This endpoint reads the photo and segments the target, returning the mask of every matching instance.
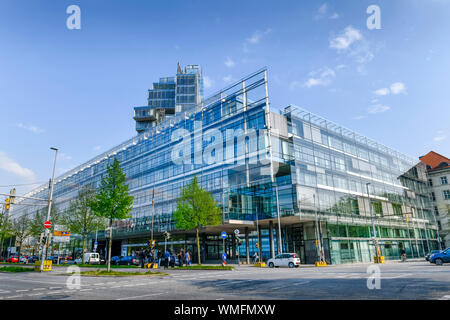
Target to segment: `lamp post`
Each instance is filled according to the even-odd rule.
[[[48,205],[47,220],[45,221],[50,221],[50,217],[52,202],[54,179],[56,164],[58,149],[54,147],[49,148],[55,151],[54,165],[53,168],[52,177],[50,185],[50,189],[49,196]],[[50,230],[46,228],[45,232],[46,240],[43,247],[42,252],[41,262],[40,271],[42,272],[44,268],[44,261],[46,257],[46,247]]]
[[[375,249],[376,261],[378,264],[379,260],[379,249],[375,226],[374,219],[373,215],[371,202],[369,188],[370,183],[366,183],[367,194],[368,196],[369,208],[372,226],[373,231],[374,243]]]

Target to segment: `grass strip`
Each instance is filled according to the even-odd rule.
[[[34,271],[34,269],[29,267],[13,267],[7,266],[5,267],[0,267],[0,272],[15,272],[13,273],[22,272],[30,272]]]
[[[152,271],[142,272],[125,272],[115,271],[99,270],[96,270],[92,271],[84,271],[80,272],[80,275],[91,276],[164,276],[168,275],[167,273],[157,272]],[[72,274],[74,273],[69,273]]]

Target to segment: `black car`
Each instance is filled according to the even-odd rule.
[[[434,254],[442,252],[439,250],[434,250],[429,253],[425,255],[425,257],[426,261],[430,261],[430,257]]]
[[[122,256],[121,258],[117,260],[115,264],[118,265],[139,265],[139,258],[134,256]]]

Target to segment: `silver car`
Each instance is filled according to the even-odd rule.
[[[277,267],[287,267],[292,268],[301,266],[300,265],[300,259],[297,254],[293,253],[284,253],[278,255],[274,258],[268,259],[267,263],[270,268]]]

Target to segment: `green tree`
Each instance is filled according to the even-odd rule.
[[[181,196],[177,203],[177,208],[174,214],[175,228],[183,230],[196,230],[196,238],[199,264],[201,264],[200,246],[199,237],[199,229],[202,227],[217,225],[221,224],[221,211],[211,194],[200,187],[196,175],[190,183],[181,190]]]
[[[4,240],[12,236],[12,224],[10,220],[8,215],[3,213],[0,213],[0,241],[1,245],[0,250],[0,256],[3,256],[4,249],[3,248]]]
[[[128,195],[128,185],[125,183],[126,177],[119,165],[119,161],[115,158],[112,164],[108,165],[106,175],[102,176],[100,187],[96,193],[93,200],[89,201],[89,205],[96,215],[109,219],[109,238],[107,271],[110,271],[110,265],[112,241],[112,224],[114,220],[121,220],[131,218],[129,214],[132,209],[133,199],[135,197]]]
[[[95,197],[95,189],[89,185],[80,189],[78,193],[78,197],[70,202],[68,210],[63,215],[62,219],[62,224],[68,227],[71,233],[82,234],[82,264],[86,263],[84,256],[86,249],[87,235],[99,229],[104,229],[106,226],[106,219],[97,215],[91,208],[90,203]]]
[[[11,221],[13,222],[12,223],[12,232],[16,239],[16,243],[19,243],[19,247],[18,254],[20,255],[23,244],[27,238],[28,238],[32,235],[31,230],[31,219],[25,214],[24,214]]]

